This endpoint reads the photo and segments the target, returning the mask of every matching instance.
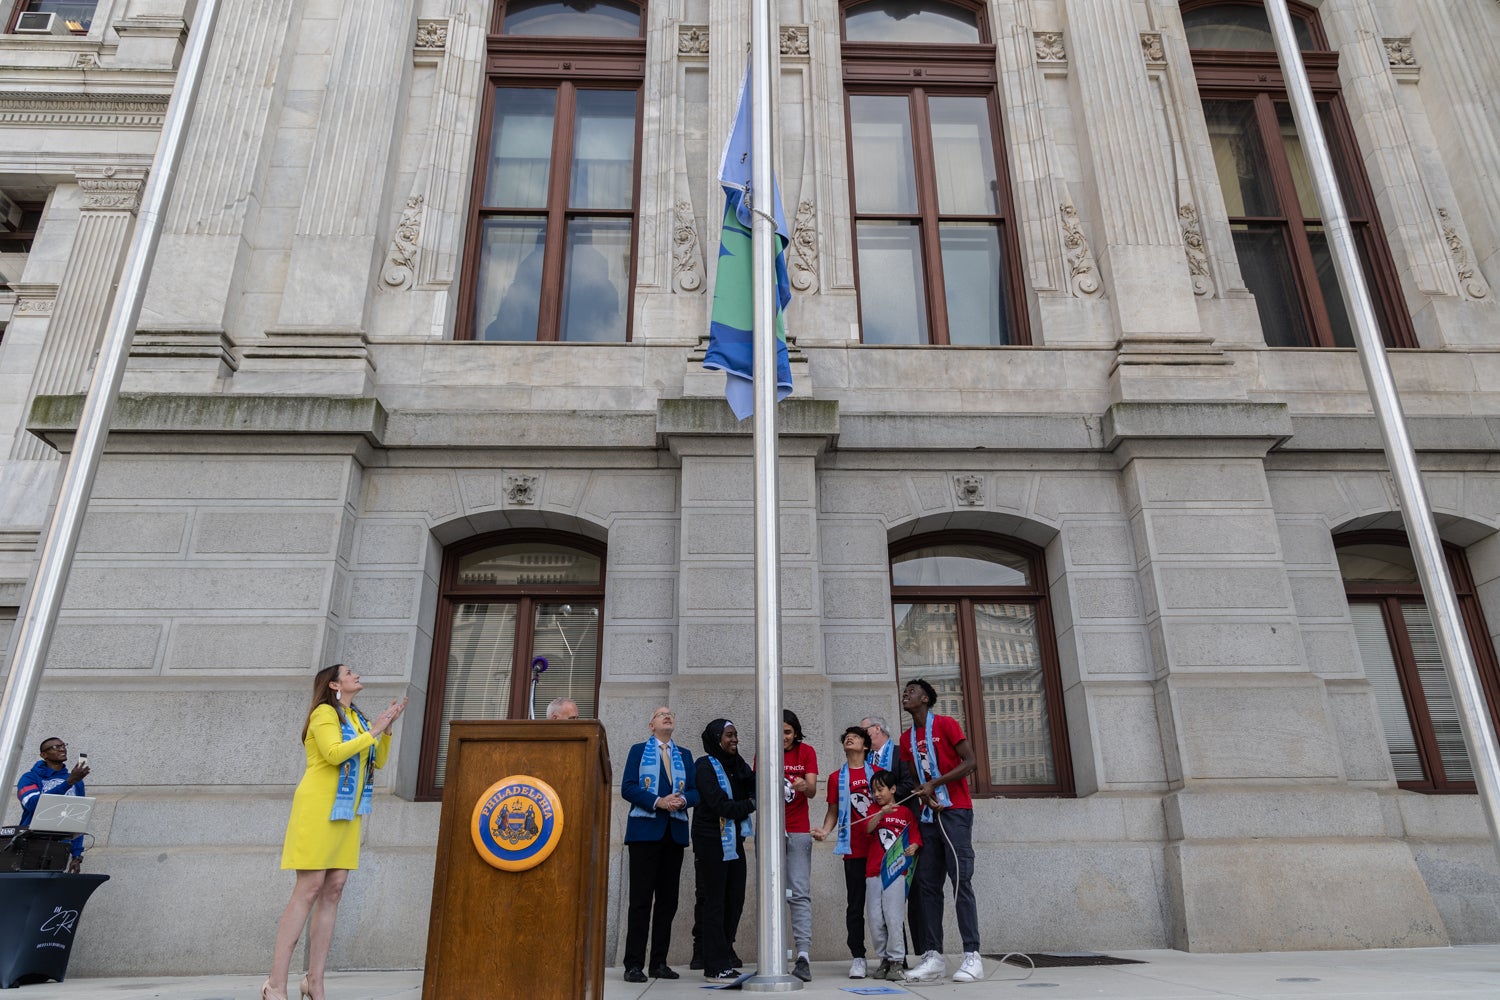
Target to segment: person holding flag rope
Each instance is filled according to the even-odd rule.
[[[922,837],[912,812],[897,800],[898,791],[896,775],[889,771],[873,771],[868,784],[879,807],[862,824],[866,832],[865,889],[867,915],[875,951],[882,959],[874,975],[877,980],[901,981],[905,979],[905,937],[903,924],[907,903],[907,894],[916,865],[914,857],[922,844]]]

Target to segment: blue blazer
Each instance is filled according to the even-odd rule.
[[[631,746],[622,775],[621,795],[629,804],[653,811],[652,817],[627,816],[624,843],[660,841],[670,826],[674,842],[685,846],[690,843],[690,822],[672,820],[668,812],[655,809],[655,801],[659,797],[656,790],[649,791],[642,788],[639,779],[639,767],[646,743],[642,742]],[[676,747],[680,769],[684,777],[684,796],[687,809],[696,806],[699,800],[692,754],[681,747]]]

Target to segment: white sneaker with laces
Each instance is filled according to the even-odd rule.
[[[937,982],[942,978],[946,970],[945,962],[941,953],[934,951],[928,951],[917,966],[906,973],[905,980],[913,982]]]
[[[862,957],[855,957],[851,962],[848,978],[853,979],[865,979],[867,974],[866,960]]]
[[[951,977],[954,982],[974,982],[981,981],[986,977],[980,952],[965,952],[963,960],[959,968]]]

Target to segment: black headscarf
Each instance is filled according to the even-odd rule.
[[[736,798],[753,797],[754,778],[753,773],[745,759],[737,753],[731,754],[721,747],[721,738],[726,727],[733,725],[731,720],[719,718],[710,722],[703,732],[702,737],[705,752],[720,762],[730,780]],[[748,789],[742,792],[742,787],[747,785]]]

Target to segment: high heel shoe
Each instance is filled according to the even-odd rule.
[[[300,1000],[313,1000],[313,995],[309,983],[308,977],[304,974],[299,985]]]
[[[273,989],[272,979],[268,978],[263,983],[260,993],[261,1000],[287,1000],[284,994]]]

